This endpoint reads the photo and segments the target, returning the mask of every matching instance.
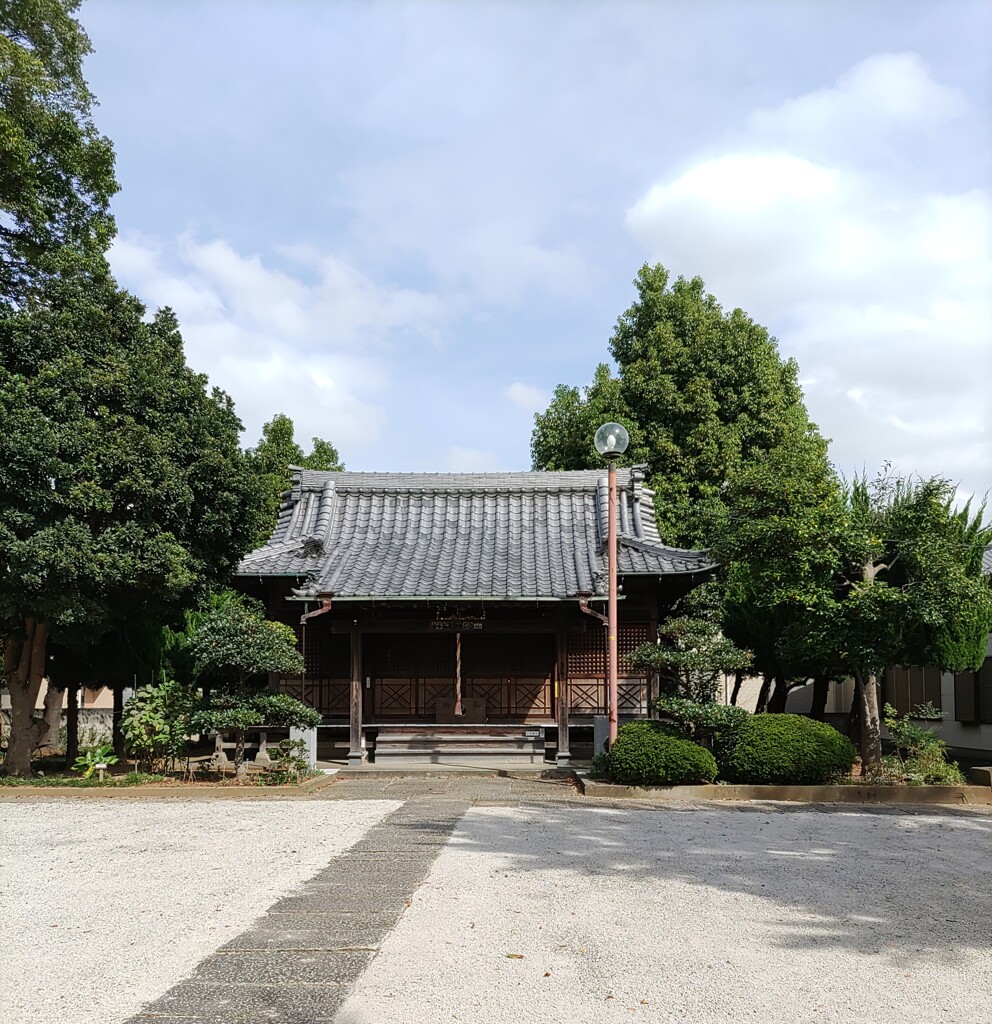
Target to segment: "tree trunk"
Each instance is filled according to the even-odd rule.
[[[4,673],[11,700],[11,725],[4,765],[9,776],[26,778],[30,776],[31,756],[41,736],[44,722],[35,718],[35,708],[45,670],[47,643],[47,625],[30,618],[24,620],[24,637],[7,637],[4,653]]]
[[[773,713],[780,714],[785,712],[788,693],[790,689],[788,682],[782,674],[775,675],[775,688],[768,702],[767,709],[769,713]]]
[[[120,763],[126,763],[126,752],[125,739],[121,727],[121,722],[123,715],[123,683],[113,683],[112,738],[113,750]]]
[[[769,692],[772,681],[772,676],[766,673],[763,677],[763,682],[757,700],[755,708],[755,713],[761,713],[765,711],[768,701]]]
[[[813,719],[821,722],[825,720],[826,708],[826,704],[828,696],[830,681],[829,677],[825,674],[819,674],[814,677],[813,684],[813,692],[810,712]]]
[[[62,753],[60,738],[60,731],[62,716],[62,707],[65,696],[65,688],[56,686],[49,680],[43,703],[42,730],[37,746],[45,754]]]
[[[68,687],[68,697],[66,713],[66,726],[67,736],[65,749],[66,767],[71,768],[79,754],[79,692],[80,688],[78,684],[73,684]]]
[[[736,706],[739,696],[744,676],[743,670],[736,670],[735,677],[732,693],[729,702],[731,706]]]
[[[855,675],[859,712],[859,746],[862,763],[862,774],[866,774],[866,769],[880,764],[882,755],[879,707],[879,678],[873,674],[865,676],[859,671]]]
[[[236,737],[234,763],[235,777],[242,778],[248,773],[244,767],[245,733],[243,729],[236,730]]]

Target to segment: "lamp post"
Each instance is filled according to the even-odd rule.
[[[611,749],[616,740],[618,729],[618,651],[617,634],[618,624],[617,601],[617,516],[616,461],[625,451],[629,442],[628,432],[621,424],[607,423],[599,427],[595,435],[594,444],[598,453],[608,461],[608,536],[607,541],[608,563],[608,728],[608,741]]]

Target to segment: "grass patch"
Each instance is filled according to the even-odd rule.
[[[166,776],[139,772],[130,772],[114,776],[107,776],[102,783],[97,777],[82,779],[78,777],[46,776],[27,778],[0,776],[0,787],[30,787],[41,788],[50,787],[89,788],[114,788],[139,786],[163,782]]]

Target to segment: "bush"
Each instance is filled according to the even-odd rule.
[[[675,785],[711,782],[716,778],[717,764],[711,753],[683,736],[673,735],[673,729],[660,723],[642,721],[625,724],[620,730],[616,741],[607,756],[606,769],[613,780],[626,785]]]
[[[751,716],[739,729],[735,743],[723,758],[720,768],[722,777],[728,781],[749,784],[790,785],[821,785],[852,770],[856,753],[853,743],[831,726],[800,715],[786,714],[760,714]]]
[[[699,702],[680,697],[662,696],[653,705],[656,711],[666,719],[674,722],[683,735],[711,750],[719,763],[735,742],[740,729],[750,716],[749,712],[737,706],[719,704],[712,701]]]
[[[922,705],[914,708],[912,714],[899,717],[895,708],[887,702],[884,706],[884,721],[895,749],[895,753],[883,759],[883,771],[874,774],[882,776],[878,781],[887,782],[904,782],[911,785],[948,785],[963,784],[965,779],[956,762],[948,761],[946,757],[946,743],[936,735],[933,729],[920,726],[913,720],[918,718],[939,719],[943,714],[931,705]]]

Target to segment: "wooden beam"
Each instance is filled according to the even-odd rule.
[[[351,655],[350,732],[348,762],[351,767],[359,767],[365,759],[365,752],[362,742],[362,695],[363,675],[362,652],[362,634],[357,626],[353,626],[350,631]]]

